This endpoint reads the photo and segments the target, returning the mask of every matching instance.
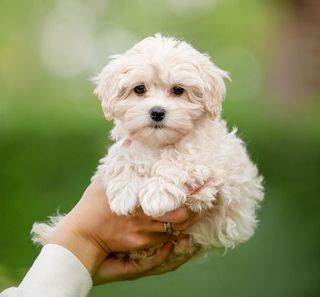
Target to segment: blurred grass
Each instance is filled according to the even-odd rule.
[[[142,0],[138,1],[109,1],[106,12],[101,12],[98,18],[98,30],[107,29],[110,24],[130,30],[139,38],[159,31],[181,37],[193,43],[196,48],[210,53],[218,65],[231,72],[233,82],[228,84],[228,95],[225,102],[223,115],[230,127],[237,126],[240,136],[247,142],[249,152],[265,177],[266,197],[259,213],[260,224],[255,235],[249,242],[222,256],[210,255],[204,263],[189,263],[177,271],[160,277],[151,277],[132,282],[122,282],[94,288],[91,296],[181,296],[240,296],[247,297],[266,296],[315,297],[320,295],[320,214],[319,184],[320,152],[320,98],[303,98],[295,103],[282,101],[272,97],[265,82],[270,59],[268,55],[271,46],[268,41],[271,36],[280,13],[267,2],[250,0],[238,1],[221,1],[211,8],[199,14],[177,15],[162,2]],[[29,232],[34,221],[43,220],[59,208],[61,212],[68,211],[80,197],[96,167],[98,159],[103,156],[110,142],[107,136],[111,125],[104,120],[98,101],[92,94],[92,87],[87,79],[92,73],[88,71],[72,78],[63,78],[53,74],[44,66],[39,49],[39,35],[45,18],[54,8],[54,1],[46,3],[34,0],[21,1],[0,2],[0,63],[1,96],[0,101],[0,230],[0,290],[19,281],[38,253],[37,249],[31,244]]]

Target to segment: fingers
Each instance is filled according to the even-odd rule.
[[[93,279],[94,285],[98,285],[104,283],[115,281],[124,280],[129,280],[136,279],[140,277],[148,275],[148,272],[154,270],[159,266],[165,262],[170,254],[173,248],[173,243],[166,243],[152,256],[148,258],[139,261],[135,260],[129,260],[125,258],[107,258],[103,264],[100,267],[97,273]]]
[[[186,230],[198,221],[204,216],[204,213],[195,213],[190,219],[185,221],[185,222],[178,224],[173,224],[173,227],[174,231],[182,231]]]
[[[186,207],[182,207],[168,213],[161,217],[157,218],[158,221],[165,222],[169,222],[173,224],[179,224],[184,222],[190,218],[191,217],[195,215],[195,213],[190,210],[190,209]]]
[[[150,232],[162,233],[165,232],[164,223],[162,222],[156,221],[152,221],[147,227],[147,231]]]
[[[164,264],[157,266],[156,266],[152,269],[151,269],[145,274],[148,275],[157,275],[169,272],[175,270],[188,261],[193,257],[193,254],[185,254],[187,255],[183,255],[182,257],[172,261],[173,262],[167,262],[167,263],[163,261],[162,263]]]
[[[152,234],[149,234],[144,236],[140,236],[141,242],[138,246],[137,250],[138,249],[143,249],[152,247],[165,243],[171,242],[178,239],[178,237],[177,236],[164,233],[156,233]]]
[[[172,271],[176,269],[186,262],[191,258],[192,258],[193,254],[188,254],[178,258],[174,260],[169,258],[171,254],[172,256],[173,244],[171,243],[166,243],[152,256],[138,261],[136,260],[129,260],[125,258],[112,258],[108,257],[105,261],[100,267],[97,273],[93,279],[95,285],[113,281],[126,280],[135,279],[144,276],[152,275],[156,275]]]
[[[206,212],[198,213],[194,212],[189,209],[190,208],[184,207],[183,208],[179,208],[171,212],[170,212],[159,218],[156,219],[160,221],[161,222],[168,222],[172,223],[173,230],[176,231],[183,231],[187,229],[195,223],[202,218],[205,213]],[[160,230],[158,231],[154,231],[157,232],[165,232],[164,226],[162,226],[159,224],[153,223],[153,230]]]
[[[152,269],[164,263],[170,254],[173,248],[173,244],[171,242],[167,242],[169,243],[164,244],[152,257],[146,260],[141,260],[140,265],[144,267],[142,268],[147,271]]]
[[[172,228],[174,232],[177,231],[184,231],[187,229],[196,222],[202,217],[202,214],[196,214],[196,215],[182,223],[178,224],[172,224]],[[167,232],[165,230],[164,224],[163,222],[153,221],[147,227],[147,231],[153,233],[163,233]]]
[[[172,224],[174,231],[180,231],[184,230],[189,227],[195,222],[200,219],[201,216],[199,214],[192,211],[186,207],[182,207],[168,213],[163,216],[156,219],[156,220],[152,218],[147,216],[139,209],[135,214],[139,218],[138,222],[144,227],[144,231],[149,232],[156,232],[165,233],[164,222],[168,222]]]

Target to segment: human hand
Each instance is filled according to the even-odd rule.
[[[95,285],[101,284],[114,281],[131,280],[146,276],[157,275],[172,271],[176,269],[189,260],[194,255],[190,254],[186,254],[181,256],[173,261],[167,262],[168,259],[173,249],[174,245],[171,241],[163,245],[155,254],[145,259],[137,260],[124,258],[122,259],[112,256],[107,256],[100,266],[93,279]],[[183,231],[199,220],[204,214],[194,213],[189,209],[184,207],[168,213],[156,220],[163,222],[171,222],[174,231]],[[175,242],[177,245],[181,239],[182,241],[187,236],[181,235]]]
[[[189,254],[185,254],[178,258],[173,261],[168,262],[167,260],[171,254],[174,244],[170,242],[164,244],[154,255],[145,259],[138,260],[128,259],[120,259],[115,257],[109,256],[103,261],[93,279],[94,285],[97,285],[115,281],[128,280],[133,280],[141,277],[161,274],[175,270],[190,259],[193,255]]]
[[[103,283],[123,279],[132,279],[155,272],[154,268],[165,262],[172,248],[172,244],[165,244],[157,254],[150,258],[148,263],[136,262],[129,264],[124,262],[112,260],[108,257],[110,252],[126,251],[143,249],[178,240],[180,238],[175,235],[165,233],[163,222],[168,222],[172,223],[174,230],[183,231],[199,218],[199,215],[192,212],[186,208],[180,208],[156,220],[147,216],[139,209],[135,214],[128,216],[118,216],[111,211],[100,179],[96,178],[89,186],[78,203],[69,214],[66,215],[58,225],[55,232],[49,242],[64,246],[75,254],[86,267],[91,274],[95,283]],[[175,268],[170,266],[169,270]]]

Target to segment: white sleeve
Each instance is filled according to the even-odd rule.
[[[85,267],[75,255],[65,248],[61,246],[53,244],[47,244],[42,249],[39,255],[26,275],[20,284],[17,288],[10,288],[0,293],[0,297],[86,297],[92,287],[92,280],[89,273]]]

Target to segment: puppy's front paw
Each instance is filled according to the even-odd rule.
[[[158,217],[177,208],[183,204],[186,199],[186,195],[183,189],[172,183],[162,177],[152,177],[143,184],[139,193],[139,197],[141,206],[145,214],[154,217]]]
[[[120,183],[114,183],[108,186],[107,191],[107,195],[110,205],[110,209],[118,215],[128,215],[132,213],[136,208],[138,203],[137,190],[138,186],[136,181],[131,181],[126,184]]]

